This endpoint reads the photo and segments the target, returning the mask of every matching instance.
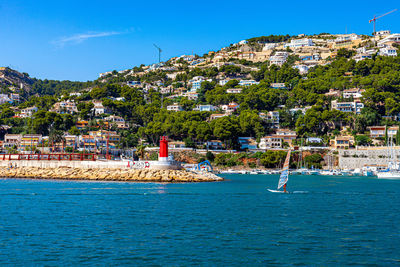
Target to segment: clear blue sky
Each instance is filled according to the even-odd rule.
[[[157,62],[157,50],[152,46],[154,42],[163,49],[162,59],[193,53],[202,54],[211,50],[215,50],[246,38],[274,34],[311,34],[323,32],[336,33],[349,33],[368,34],[372,33],[372,25],[367,22],[372,17],[400,7],[399,0],[375,1],[300,1],[296,0],[278,1],[208,1],[111,1],[71,0],[67,1],[27,0],[0,0],[0,66],[9,66],[23,72],[28,72],[32,77],[65,80],[79,80],[83,81],[96,79],[101,72],[131,68],[137,65]],[[400,10],[377,21],[377,30],[388,29],[396,33],[400,33]]]

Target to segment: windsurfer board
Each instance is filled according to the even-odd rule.
[[[276,190],[268,189],[269,192],[276,193],[285,193],[285,192],[280,190]],[[287,191],[286,193],[288,193]]]

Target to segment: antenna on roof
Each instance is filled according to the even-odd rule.
[[[156,47],[157,51],[158,49],[159,55],[159,63],[161,63],[161,55],[162,49],[155,44],[154,45],[153,43],[154,47]]]

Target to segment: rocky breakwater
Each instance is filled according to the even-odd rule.
[[[25,167],[20,167],[16,168],[0,168],[0,177],[7,178],[20,178],[43,179],[85,180],[112,181],[152,182],[178,183],[185,182],[202,182],[221,181],[224,179],[211,173],[200,172],[200,173],[191,172],[183,170],[158,170],[144,169],[140,170],[130,169],[112,169],[98,168],[94,169],[72,168],[67,167],[51,168]]]

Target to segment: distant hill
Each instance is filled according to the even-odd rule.
[[[26,97],[37,94],[38,95],[52,95],[60,93],[63,91],[69,92],[74,91],[78,91],[91,86],[92,82],[59,81],[57,80],[43,80],[32,78],[26,73],[21,73],[17,71],[7,67],[0,67],[0,87],[3,93],[12,92],[17,92],[21,94]]]
[[[0,87],[3,88],[9,88],[13,86],[14,87],[27,92],[31,91],[32,87],[35,82],[35,79],[30,78],[28,74],[24,73],[21,73],[17,71],[7,67],[0,67]]]

